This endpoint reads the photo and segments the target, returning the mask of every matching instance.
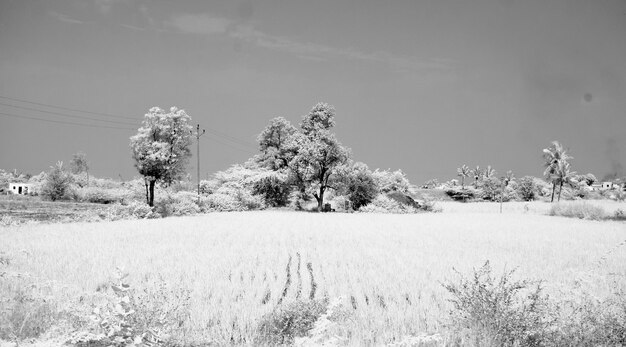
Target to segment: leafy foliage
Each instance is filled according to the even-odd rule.
[[[89,164],[87,160],[86,155],[84,152],[78,152],[73,155],[73,157],[70,162],[70,168],[72,173],[75,174],[87,173],[89,169]]]
[[[139,129],[137,134],[130,138],[130,144],[135,162],[135,166],[141,175],[149,181],[150,187],[147,199],[150,206],[154,204],[154,186],[156,182],[171,183],[185,174],[185,166],[191,154],[190,148],[192,127],[190,123],[191,119],[184,110],[180,110],[175,107],[170,108],[170,114],[157,107],[152,107],[145,116],[142,125]]]
[[[462,189],[464,189],[465,188],[464,183],[465,178],[470,176],[471,172],[471,171],[467,165],[462,165],[461,167],[457,169],[457,175],[462,178],[461,179]]]
[[[341,177],[343,188],[341,189],[347,196],[354,210],[358,210],[360,207],[368,204],[375,198],[379,191],[376,181],[372,173],[365,163],[356,162],[345,166],[338,173]]]
[[[264,197],[265,203],[269,206],[278,207],[287,206],[289,202],[289,196],[291,192],[291,187],[286,182],[285,178],[275,175],[262,178],[254,184],[252,192],[255,195],[260,195]]]
[[[46,179],[42,187],[41,193],[42,197],[46,198],[53,201],[64,199],[72,199],[72,187],[73,179],[72,175],[63,169],[63,162],[59,161],[56,165],[51,168],[46,177]]]
[[[388,193],[393,191],[397,191],[403,193],[408,193],[410,185],[410,183],[405,174],[400,170],[393,171],[387,170],[382,170],[376,169],[372,174],[381,193]]]
[[[524,176],[519,182],[517,186],[517,192],[520,198],[525,201],[531,201],[535,199],[537,188],[534,177],[529,176]]]
[[[304,337],[313,328],[316,321],[326,312],[327,302],[316,300],[298,300],[286,305],[277,307],[274,311],[268,314],[262,318],[257,328],[257,337],[254,342],[258,345],[285,345],[292,344],[297,337]]]
[[[464,345],[487,346],[539,346],[548,341],[550,328],[556,323],[550,315],[547,298],[542,292],[542,288],[539,283],[535,283],[525,280],[518,281],[513,279],[514,271],[506,272],[499,278],[493,278],[491,267],[488,261],[480,269],[475,270],[471,278],[466,278],[459,273],[459,281],[455,283],[448,283],[443,285],[451,296],[450,300],[454,309],[451,313],[451,325],[453,329],[457,344]]]
[[[543,149],[544,165],[545,169],[544,174],[545,178],[552,183],[553,187],[552,190],[551,201],[553,201],[556,187],[558,185],[560,186],[559,195],[559,201],[560,199],[561,191],[564,183],[569,183],[573,178],[576,172],[571,172],[568,160],[573,159],[567,152],[565,148],[557,141],[554,141],[550,147]]]

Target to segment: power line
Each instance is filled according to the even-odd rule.
[[[134,123],[123,122],[108,120],[104,120],[96,118],[91,117],[71,115],[50,111],[45,110],[41,110],[33,108],[8,104],[0,102],[0,105],[26,110],[47,113],[64,117],[79,119],[86,119],[116,124],[131,125],[138,125]]]
[[[136,120],[136,118],[111,114],[107,113],[89,111],[55,105],[32,101],[0,95],[0,98],[19,102],[64,110],[73,112],[77,112],[101,116],[118,118],[123,119],[131,119]],[[252,149],[257,150],[256,146],[253,146],[251,142],[239,138],[225,133],[221,131],[207,127],[206,130],[216,136],[240,146]],[[54,111],[41,110],[19,106],[11,105],[0,103],[1,104],[7,106],[40,112],[55,114],[61,116],[82,119],[88,118],[53,112]],[[89,118],[96,121],[114,123],[112,124],[135,125],[130,123]],[[229,145],[224,142],[215,140],[218,142],[233,148],[236,148]],[[60,123],[61,121],[44,120],[51,122]],[[28,119],[45,120],[43,119],[31,117]],[[110,126],[107,128],[116,128]],[[71,122],[67,122],[65,123],[72,124]],[[243,151],[239,148],[236,149]]]
[[[241,151],[239,152],[250,154],[252,150],[248,150],[237,147],[232,144],[227,143],[215,138],[209,137],[212,140],[219,143],[236,150]]]
[[[132,128],[116,127],[103,125],[94,125],[79,123],[62,121],[39,118],[21,115],[12,114],[0,112],[0,115],[16,118],[20,118],[25,119],[41,121],[55,123],[72,125],[79,126],[98,128],[118,129],[125,130],[137,130]]]
[[[86,113],[90,114],[116,118],[127,119],[134,119],[134,117],[121,116],[105,113],[88,111],[60,106],[53,105],[20,99],[8,97],[0,95],[0,98],[21,102],[31,104],[47,107],[55,108],[64,110],[68,111]]]

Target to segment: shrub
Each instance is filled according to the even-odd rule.
[[[155,202],[155,209],[154,211],[163,217],[174,216],[180,216],[191,215],[199,213],[201,210],[197,203],[198,197],[196,193],[185,191],[181,191],[174,194],[169,194]]]
[[[313,327],[316,321],[326,312],[327,304],[325,301],[315,300],[306,301],[300,300],[286,305],[277,307],[274,311],[264,316],[261,320],[257,328],[257,335],[254,342],[257,345],[288,345],[293,343],[296,337],[305,337]]]
[[[279,207],[286,206],[289,202],[289,196],[291,192],[290,186],[284,181],[275,176],[269,176],[261,179],[254,184],[252,191],[252,195],[259,195],[263,197],[267,205],[275,207]]]
[[[77,191],[80,200],[86,202],[106,204],[117,203],[123,203],[131,198],[132,192],[126,189],[113,188],[111,189],[96,187],[87,187],[83,188],[79,188]]]
[[[445,194],[451,198],[456,201],[461,201],[465,202],[469,200],[471,200],[475,197],[477,192],[475,190],[471,189],[466,189],[450,188],[445,190]]]
[[[376,169],[372,174],[372,176],[380,192],[385,193],[393,191],[398,191],[404,193],[408,193],[410,183],[403,172],[399,170],[393,172],[385,170],[380,170]]]
[[[68,343],[81,346],[163,346],[173,342],[169,337],[183,327],[189,316],[188,311],[190,298],[189,291],[184,289],[177,289],[167,285],[161,280],[141,291],[135,290],[126,280],[127,275],[120,268],[112,281],[99,289],[101,299],[97,301],[96,306],[93,310],[88,325],[82,327],[82,330],[73,334]]]
[[[71,174],[63,170],[63,163],[59,161],[49,172],[43,185],[41,190],[41,194],[43,197],[53,201],[64,199],[71,199],[74,193],[72,187],[73,180]]]
[[[240,203],[236,198],[226,194],[218,193],[214,193],[204,198],[202,204],[206,205],[207,211],[240,211],[244,210]]]
[[[552,205],[550,209],[548,214],[551,216],[561,216],[565,217],[574,218],[594,220],[601,220],[606,218],[606,214],[603,208],[584,202],[571,202],[569,203],[556,203]]]
[[[416,213],[419,211],[417,209],[409,205],[405,205],[399,202],[384,195],[380,194],[369,204],[361,207],[358,211],[360,212],[375,213],[388,213],[401,214]]]
[[[517,192],[519,197],[524,201],[531,201],[535,199],[537,187],[534,178],[530,176],[526,176],[519,180],[519,184],[517,186]]]
[[[366,170],[357,170],[351,175],[349,177],[346,189],[348,197],[354,209],[357,210],[362,206],[369,204],[374,199],[378,192],[378,185],[371,172],[365,169]],[[385,188],[389,188],[389,185]]]
[[[452,333],[456,345],[499,346],[544,346],[550,337],[550,332],[556,322],[550,314],[547,297],[543,295],[540,283],[534,283],[526,280],[518,281],[512,278],[514,271],[506,272],[499,278],[494,278],[488,260],[480,269],[475,270],[471,278],[466,278],[459,273],[459,282],[442,285],[452,297],[450,301],[455,309],[450,313]]]

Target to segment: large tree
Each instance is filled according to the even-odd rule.
[[[184,110],[172,107],[169,113],[158,107],[152,107],[145,116],[141,126],[136,134],[129,139],[135,166],[146,182],[146,197],[148,205],[154,206],[154,186],[158,182],[168,185],[183,176],[185,172],[185,167],[191,155],[192,131],[191,118]]]
[[[563,179],[567,177],[566,171],[569,172],[569,164],[567,164],[568,159],[573,159],[567,152],[565,148],[557,141],[553,141],[550,147],[543,149],[544,165],[545,168],[544,175],[548,181],[552,182],[553,188],[551,198],[551,202],[553,202],[557,183],[562,187]],[[559,192],[559,200],[560,198],[560,190]]]
[[[286,170],[289,174],[289,184],[296,187],[303,196],[310,194],[315,198],[318,204],[318,212],[323,209],[325,192],[329,188],[334,188],[333,181],[336,175],[337,168],[346,163],[349,158],[349,150],[342,146],[330,129],[335,125],[335,109],[331,105],[324,103],[318,103],[303,117],[299,130],[292,126],[286,119],[279,117],[272,119],[270,123],[258,137],[259,147],[262,153],[256,157],[256,162],[267,168],[274,170]]]
[[[259,145],[261,155],[257,157],[257,161],[264,167],[274,170],[279,170],[288,166],[289,162],[295,154],[293,146],[289,146],[291,137],[297,132],[297,128],[292,125],[289,121],[282,117],[277,117],[270,120],[270,123],[257,138]]]
[[[313,136],[306,136],[302,146],[290,165],[308,189],[310,189],[318,204],[318,212],[323,209],[325,191],[329,188],[334,188],[333,183],[331,179],[337,167],[346,163],[349,158],[349,150],[342,146],[332,133],[322,130],[317,133]]]

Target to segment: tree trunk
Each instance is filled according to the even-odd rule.
[[[146,195],[146,203],[149,204],[149,191],[148,180],[144,178],[144,182]]]
[[[553,181],[553,187],[552,191],[551,202],[553,202],[554,198],[555,191],[556,185],[556,181]]]
[[[150,180],[149,187],[149,196],[148,203],[150,207],[153,207],[154,205],[154,194],[155,180]]]
[[[560,186],[560,187],[558,195],[558,201],[560,202],[561,193],[563,185],[563,181],[561,179]]]
[[[324,195],[324,193],[325,187],[321,186],[320,188],[320,192],[318,202],[318,212],[323,211]]]
[[[462,190],[464,190],[464,176],[462,176]]]

